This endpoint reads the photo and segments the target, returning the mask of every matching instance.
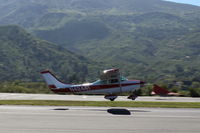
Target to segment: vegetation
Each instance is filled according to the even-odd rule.
[[[116,67],[122,69],[122,74],[130,78],[140,79],[152,83],[164,84],[166,87],[184,94],[195,96],[199,95],[198,91],[196,92],[200,86],[200,44],[200,7],[196,6],[180,4],[159,0],[84,0],[58,0],[33,0],[29,1],[25,0],[0,0],[0,25],[11,24],[19,25],[27,30],[32,34],[47,41],[38,39],[17,26],[10,26],[0,27],[0,81],[11,81],[15,80],[32,81],[41,81],[40,71],[44,69],[50,69],[58,75],[66,82],[77,82],[90,81],[97,78],[99,72],[104,68]],[[48,41],[58,44],[59,46],[46,42]],[[148,94],[148,92],[142,92],[142,96]],[[187,89],[192,93],[185,92]]]
[[[108,101],[67,101],[41,100],[1,100],[0,103],[0,105],[34,105],[51,106],[90,106],[107,107],[151,107],[168,108],[200,108],[200,103],[196,102],[150,102],[126,101],[116,101],[112,102]]]
[[[53,93],[47,86],[44,82],[32,82],[14,81],[10,82],[6,81],[0,83],[0,92],[9,93],[26,93],[41,94],[41,93],[45,94],[49,94]],[[171,88],[171,89],[165,87],[167,86],[163,85],[161,86],[173,92],[177,92],[180,93],[181,96],[200,97],[200,88],[194,87],[193,87],[188,90],[183,90],[175,88]],[[152,88],[151,84],[146,86],[136,92],[137,95],[140,96],[151,96]],[[121,94],[127,96],[130,94],[125,94]]]
[[[49,88],[47,88],[46,84],[42,82],[43,83],[39,82],[24,82],[16,81],[14,82],[1,82],[0,85],[0,92],[13,93],[52,93]]]
[[[75,54],[71,52],[66,49],[46,41],[40,40],[34,37],[21,28],[17,26],[5,26],[0,28],[0,61],[1,59],[0,66],[0,81],[11,81],[15,80],[28,81],[43,81],[41,77],[40,72],[43,70],[49,69],[59,75],[64,81],[69,82],[81,82],[85,81],[91,77],[95,77],[92,75],[97,75],[97,71],[95,71],[95,67],[99,68],[98,64],[89,60],[82,56]]]
[[[200,88],[191,88],[190,90],[189,88],[190,94],[190,96],[195,97],[200,97]]]

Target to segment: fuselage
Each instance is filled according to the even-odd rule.
[[[144,83],[143,81],[137,80],[129,80],[121,76],[120,75],[118,69],[111,69],[109,70],[105,70],[103,74],[100,78],[100,80],[95,81],[97,82],[82,84],[77,85],[67,84],[63,83],[56,78],[50,71],[45,71],[41,72],[49,88],[54,92],[60,94],[71,94],[69,93],[78,94],[101,94],[105,95],[105,98],[108,99],[113,100],[120,94],[125,92],[132,93],[131,98],[132,99],[136,98],[135,97],[133,94],[133,92],[139,89]]]
[[[116,83],[111,83],[105,84],[101,81],[99,79],[99,81],[92,83],[83,84],[75,85],[67,86],[69,85],[64,86],[61,88],[57,88],[55,87],[51,88],[52,91],[56,93],[66,93],[83,94],[102,94],[106,95],[111,94],[115,94],[127,92],[132,92],[140,88],[143,83],[142,81],[136,80],[126,80]]]

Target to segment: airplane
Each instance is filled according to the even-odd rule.
[[[141,87],[146,83],[144,81],[136,80],[129,80],[122,76],[121,75],[119,71],[119,69],[107,69],[109,70],[104,70],[102,74],[100,75],[100,79],[92,83],[78,84],[79,85],[67,84],[62,82],[53,75],[49,70],[45,71],[42,71],[41,73],[46,82],[48,86],[54,93],[63,94],[81,94],[88,95],[86,94],[101,95],[105,95],[104,98],[108,100],[113,101],[122,93],[126,92],[130,93],[130,96],[126,97],[129,99],[135,100],[137,96],[133,93]]]
[[[180,94],[179,93],[171,92],[155,84],[153,86],[153,92],[152,90],[151,95],[155,95],[164,96],[180,96]]]

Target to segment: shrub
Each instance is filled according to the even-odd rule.
[[[190,95],[193,97],[200,97],[200,88],[190,88],[189,91],[190,91]]]

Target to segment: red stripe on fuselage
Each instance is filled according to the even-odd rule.
[[[85,90],[83,86],[72,87],[68,88],[52,89],[52,91],[56,93],[60,92],[73,93],[87,91],[93,90],[108,89],[120,87],[120,84],[112,84],[110,85],[97,85],[85,86],[85,89],[87,86],[87,90],[86,88]],[[121,87],[136,85],[140,85],[140,83],[128,83],[124,84],[121,84]]]

